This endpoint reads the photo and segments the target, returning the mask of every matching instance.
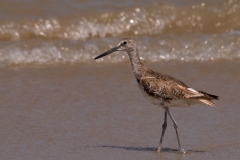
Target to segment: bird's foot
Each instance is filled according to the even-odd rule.
[[[160,146],[157,148],[157,152],[161,152],[161,147]]]
[[[183,149],[179,149],[180,154],[184,154],[182,155],[186,154],[185,150]]]

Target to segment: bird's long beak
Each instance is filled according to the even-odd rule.
[[[118,51],[119,47],[120,46],[117,46],[111,49],[96,57],[93,59],[95,60],[110,54],[114,52]]]

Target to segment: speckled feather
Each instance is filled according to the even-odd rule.
[[[156,72],[146,66],[141,62],[138,54],[138,50],[137,45],[133,39],[129,38],[124,38],[117,46],[106,52],[96,57],[95,59],[102,57],[114,52],[119,51],[125,51],[129,56],[132,67],[132,69],[138,83],[139,87],[143,94],[151,103],[164,107],[178,106],[180,107],[184,106],[188,106],[192,104],[203,103],[210,106],[215,106],[215,103],[211,100],[218,99],[218,96],[212,95],[202,91],[197,91],[189,87],[184,83],[179,80],[168,75]]]
[[[165,102],[169,103],[166,105],[171,106],[171,101],[173,101],[177,99],[183,101],[188,104],[184,105],[185,106],[186,106],[200,102],[199,101],[199,99],[204,99],[207,101],[211,101],[211,103],[206,104],[214,107],[214,103],[210,99],[216,99],[217,97],[218,96],[214,97],[214,96],[201,91],[194,91],[196,90],[190,88],[184,83],[179,80],[168,75],[156,72],[149,68],[145,66],[141,66],[137,73],[135,73],[136,78],[138,83],[139,83],[140,90],[144,90],[148,95],[155,99],[161,99],[163,103],[164,102]]]
[[[132,39],[128,38],[124,38],[118,45],[111,49],[96,57],[95,59],[97,59],[115,52],[120,51],[125,51],[128,55],[130,59],[132,70],[138,83],[138,85],[144,97],[154,104],[163,107],[165,110],[164,118],[164,122],[162,126],[162,131],[158,148],[157,149],[160,153],[162,144],[163,137],[167,126],[167,114],[173,122],[177,137],[179,148],[180,154],[186,154],[185,150],[181,146],[180,140],[178,132],[178,126],[175,120],[169,111],[169,107],[183,107],[188,106],[194,104],[201,103],[205,104],[209,106],[215,106],[215,103],[211,100],[218,99],[218,96],[212,95],[202,91],[197,91],[193,88],[189,88],[186,84],[168,75],[156,72],[146,66],[141,62],[138,54],[138,50],[137,45]]]

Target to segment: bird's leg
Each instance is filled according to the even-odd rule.
[[[159,145],[157,151],[160,152],[161,150],[162,143],[165,131],[167,127],[167,113],[165,110],[164,123],[162,125],[162,131],[160,140]]]
[[[179,137],[178,130],[178,126],[175,120],[171,114],[169,110],[169,108],[167,108],[165,109],[172,121],[175,129],[176,131],[177,138],[179,147],[179,150],[181,154],[185,154],[186,153],[184,149],[182,149]]]

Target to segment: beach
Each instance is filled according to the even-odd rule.
[[[140,159],[181,159],[185,160],[200,159],[222,160],[227,159],[238,159],[240,146],[240,116],[239,100],[240,94],[240,33],[240,1],[187,1],[162,1],[157,3],[153,1],[119,1],[115,3],[105,0],[101,2],[93,0],[87,2],[71,0],[66,3],[65,1],[53,2],[23,1],[4,1],[0,7],[0,135],[0,159],[15,159],[19,160],[42,159]],[[177,122],[182,146],[186,150],[186,155],[179,154],[177,140],[173,126],[169,118],[161,153],[157,152],[164,116],[164,110],[148,102],[142,95],[135,80],[127,54],[118,52],[94,62],[94,57],[106,51],[120,42],[123,37],[131,37],[137,42],[141,60],[156,71],[170,75],[186,83],[189,87],[219,96],[220,100],[216,101],[216,107],[210,107],[203,105],[194,105],[190,107],[182,107],[169,108]],[[18,9],[13,8],[18,5]]]

